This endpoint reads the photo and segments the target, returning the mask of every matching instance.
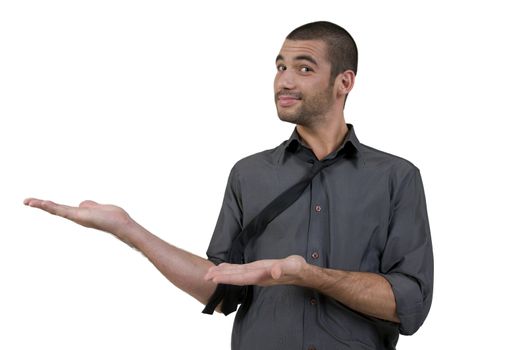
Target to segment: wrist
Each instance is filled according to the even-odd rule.
[[[302,287],[309,288],[313,288],[312,284],[313,278],[317,272],[316,273],[317,266],[309,264],[305,260],[301,267],[299,274],[297,276],[297,285]]]
[[[137,246],[140,235],[139,231],[144,229],[130,217],[128,219],[122,222],[116,227],[115,232],[110,232],[120,240],[129,245],[135,248]]]

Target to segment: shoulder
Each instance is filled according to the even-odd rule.
[[[400,173],[411,173],[415,171],[419,171],[418,167],[413,163],[409,160],[403,157],[374,148],[370,146],[364,144],[360,144],[362,155],[365,161],[366,167],[372,170],[387,170],[391,172]]]
[[[242,158],[235,163],[231,171],[238,176],[247,175],[255,173],[263,174],[266,171],[273,169],[277,165],[279,160],[282,155],[286,141],[283,141],[280,145],[271,149],[264,150],[247,156]]]
[[[391,201],[397,202],[404,196],[411,193],[417,193],[422,191],[422,183],[420,171],[418,167],[410,161],[398,155],[396,155],[361,144],[362,151],[365,158],[366,166],[365,168],[369,171],[382,178],[387,186],[389,195]]]

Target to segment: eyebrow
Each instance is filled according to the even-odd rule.
[[[308,55],[300,55],[295,57],[294,56],[294,60],[304,60],[309,62],[317,66],[318,66],[318,64],[317,62],[312,56]],[[280,53],[276,58],[276,62],[280,60],[284,60],[284,58]]]

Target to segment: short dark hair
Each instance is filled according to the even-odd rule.
[[[356,43],[350,34],[343,28],[333,23],[325,21],[318,21],[303,25],[293,30],[286,38],[289,40],[321,40],[327,44],[327,58],[331,65],[331,81],[333,82],[338,75],[346,70],[351,70],[357,75],[358,53]]]

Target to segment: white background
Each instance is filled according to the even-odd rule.
[[[142,255],[108,235],[85,228],[22,205],[23,198],[33,196],[74,205],[85,199],[120,205],[148,229],[171,243],[204,256],[217,217],[229,171],[237,159],[274,146],[288,138],[294,126],[278,120],[273,102],[274,60],[285,36],[297,26],[315,20],[330,20],[350,30],[360,49],[359,73],[346,107],[346,121],[354,124],[361,143],[404,157],[420,168],[424,182],[435,253],[435,290],[433,306],[425,324],[413,337],[401,337],[398,349],[516,349],[522,337],[523,295],[524,186],[522,120],[525,116],[523,84],[525,80],[523,38],[525,27],[517,1],[318,1],[252,2],[194,1],[189,4],[171,1],[105,1],[1,1],[0,11],[0,349],[134,349],[229,348],[232,317],[201,315],[202,306],[166,281]]]

